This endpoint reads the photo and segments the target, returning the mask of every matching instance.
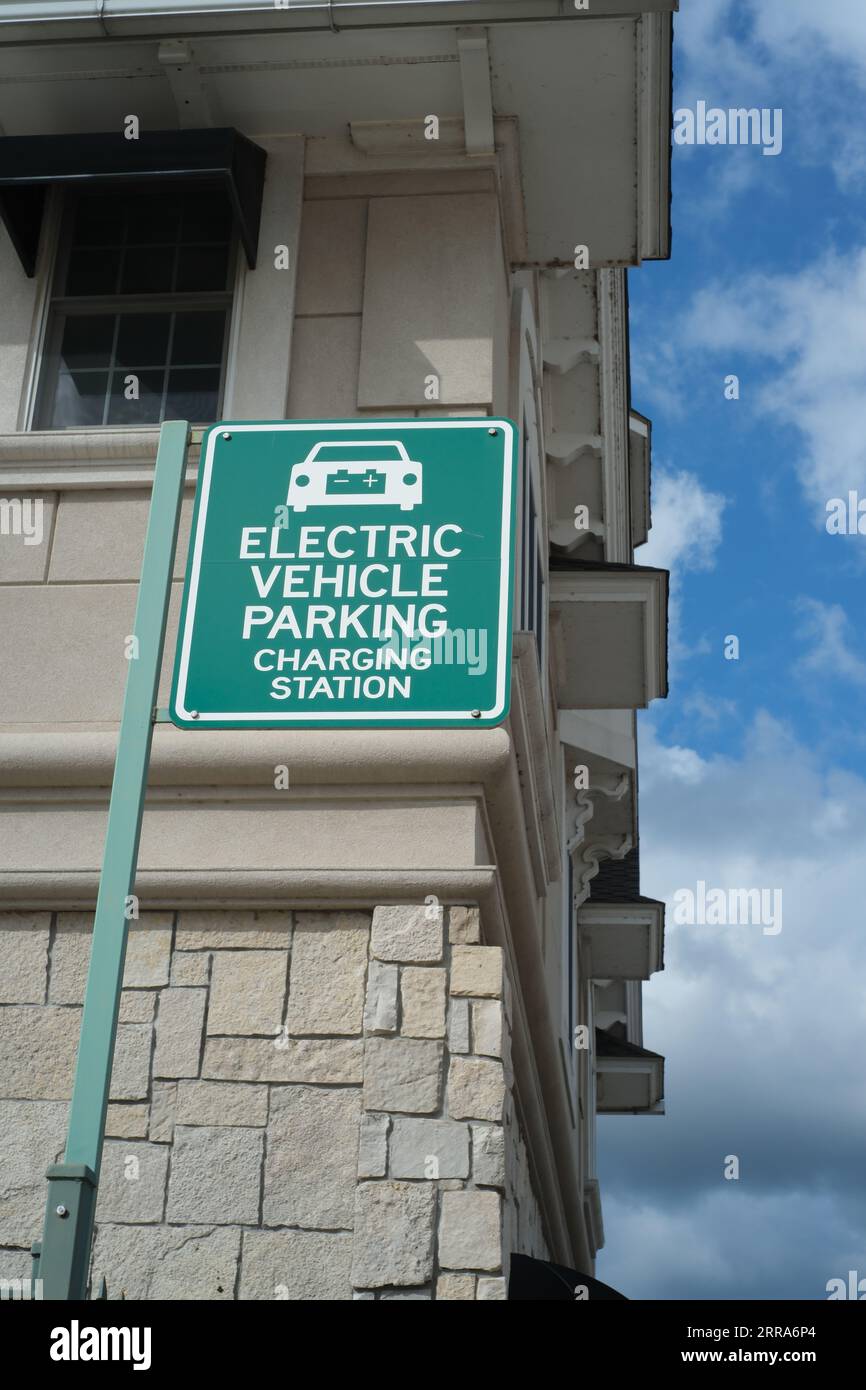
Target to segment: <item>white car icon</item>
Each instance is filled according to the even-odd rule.
[[[304,512],[309,506],[394,504],[407,512],[422,503],[422,465],[410,458],[402,442],[395,440],[357,440],[337,443],[322,441],[314,446],[303,461],[292,466],[286,505],[296,512]]]

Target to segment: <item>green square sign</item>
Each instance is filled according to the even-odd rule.
[[[273,727],[490,726],[503,721],[509,709],[515,473],[515,428],[509,420],[223,422],[208,429],[203,442],[170,708],[171,720],[183,727]]]

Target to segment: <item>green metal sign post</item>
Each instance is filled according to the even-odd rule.
[[[316,728],[480,727],[502,723],[509,706],[516,429],[507,419],[465,419],[227,422],[210,427],[204,438],[169,716],[180,727]]]
[[[168,422],[162,425],[158,450],[131,649],[110,800],[106,835],[64,1161],[48,1169],[49,1186],[42,1243],[35,1275],[42,1279],[44,1299],[81,1300],[86,1299],[93,1227],[127,941],[129,904],[134,884],[185,470],[189,427],[186,422]]]

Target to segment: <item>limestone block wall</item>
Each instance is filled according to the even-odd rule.
[[[510,992],[500,949],[482,945],[478,909],[431,904],[358,911],[145,913],[131,924],[97,1217],[93,1272],[106,1275],[110,1299],[405,1299],[490,1300],[504,1299],[503,1250],[544,1246],[511,1099]],[[41,1234],[46,1166],[62,1154],[90,942],[90,915],[61,912],[0,915],[0,1278],[28,1275],[30,1242]],[[508,1182],[508,1221],[503,1244],[503,1200]]]

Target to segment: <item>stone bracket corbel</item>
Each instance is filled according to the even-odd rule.
[[[600,862],[609,858],[620,860],[626,856],[633,847],[633,837],[630,835],[602,837],[581,847],[576,866],[575,905],[580,906],[589,891],[589,884],[599,871]]]

